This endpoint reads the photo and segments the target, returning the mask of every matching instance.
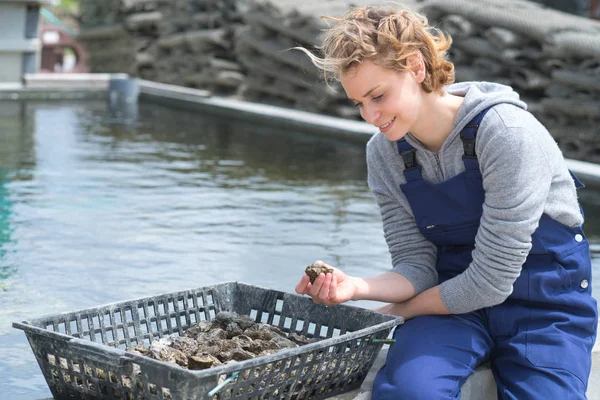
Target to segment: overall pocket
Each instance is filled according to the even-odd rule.
[[[573,375],[580,381],[584,388],[586,388],[591,368],[591,361],[592,337],[584,338],[572,338],[571,335],[565,334],[548,333],[548,330],[542,330],[530,331],[527,333],[526,356],[527,360],[534,366],[539,369],[548,369],[559,370]]]
[[[419,229],[423,236],[436,245],[459,246],[470,245],[470,246],[474,245],[475,239],[479,225],[479,219],[474,220],[464,221],[454,223],[438,225],[420,226]]]

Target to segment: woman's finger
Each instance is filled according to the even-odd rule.
[[[313,298],[313,302],[317,303],[318,304],[320,303],[319,294],[323,285],[325,278],[324,274],[321,273],[315,280],[313,284],[311,286],[309,290],[309,295]]]
[[[331,283],[333,274],[329,273],[325,274],[322,286],[320,291],[319,292],[319,300],[323,303],[328,304],[330,296],[329,297]]]

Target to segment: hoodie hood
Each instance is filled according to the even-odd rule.
[[[485,109],[500,104],[511,104],[527,111],[527,106],[525,102],[521,101],[518,93],[509,86],[490,82],[462,82],[449,85],[444,88],[447,93],[463,97],[463,102],[458,111],[453,128],[446,139],[442,148],[459,136],[461,130],[479,113]],[[410,132],[407,136],[407,140],[413,147],[426,150],[424,147]]]
[[[462,82],[447,86],[445,89],[447,93],[463,97],[465,97],[457,115],[455,124],[452,131],[451,136],[456,132],[457,133],[471,120],[480,112],[485,109],[498,104],[505,103],[514,105],[526,110],[527,108],[526,104],[520,100],[518,93],[513,90],[510,86],[488,82]]]

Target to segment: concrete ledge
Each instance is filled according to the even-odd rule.
[[[63,91],[73,89],[96,89],[107,90],[110,80],[115,77],[129,77],[125,74],[106,74],[70,73],[66,74],[56,73],[36,73],[34,74],[25,74],[23,79],[24,83],[24,88],[31,89],[50,89]]]
[[[492,372],[488,364],[484,364],[476,369],[473,375],[468,378],[461,390],[461,400],[497,400],[496,386]],[[387,347],[384,347],[378,356],[373,366],[365,379],[361,388],[355,391],[332,397],[329,399],[336,400],[367,400],[371,399],[371,390],[376,374],[384,364],[387,352]],[[592,354],[592,370],[588,384],[587,397],[590,399],[600,399],[600,349],[595,348]]]
[[[24,88],[19,85],[0,85],[0,100],[101,100],[106,99],[106,90],[102,89],[95,89],[91,88],[87,89],[82,88],[60,89],[32,89]]]
[[[365,123],[324,115],[280,107],[215,96],[207,96],[205,91],[196,90],[173,85],[167,85],[161,84],[160,90],[155,82],[140,80],[140,87],[141,98],[147,100],[163,104],[179,106],[184,108],[196,110],[230,118],[249,120],[264,123],[284,129],[300,130],[307,133],[315,133],[338,138],[366,143],[372,134],[376,132],[376,128]],[[199,92],[196,96],[193,91]]]

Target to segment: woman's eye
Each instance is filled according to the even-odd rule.
[[[362,103],[356,103],[352,104],[356,107],[360,107],[358,108],[362,107]]]
[[[373,101],[379,101],[383,98],[383,94],[380,95],[373,98]]]

